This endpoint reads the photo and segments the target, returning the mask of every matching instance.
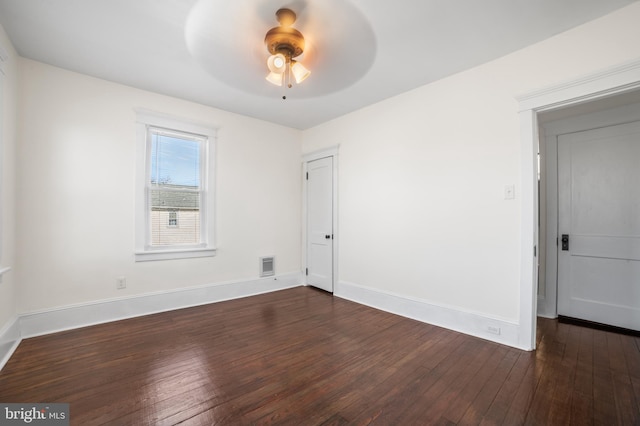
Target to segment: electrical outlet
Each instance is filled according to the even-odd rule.
[[[119,289],[125,289],[126,287],[126,278],[123,276],[116,278],[116,288]]]
[[[500,335],[501,333],[501,329],[498,327],[491,326],[487,326],[487,331],[492,334]]]

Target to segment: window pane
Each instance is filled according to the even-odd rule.
[[[151,135],[151,183],[158,185],[171,184],[194,188],[200,186],[200,142],[197,140],[175,137],[152,132]]]
[[[200,244],[200,193],[195,191],[175,190],[165,186],[160,189],[151,189],[150,193],[151,217],[151,246],[182,245]]]
[[[151,246],[194,245],[200,243],[200,173],[200,163],[201,141],[186,136],[163,134],[160,130],[156,131],[151,130],[151,160],[149,201],[151,221]]]

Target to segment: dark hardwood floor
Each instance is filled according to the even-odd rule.
[[[640,425],[640,338],[539,319],[537,352],[522,351],[365,307],[310,288],[301,287],[274,293],[105,324],[24,340],[0,374],[0,402],[69,402],[72,425],[225,425],[250,424],[333,425],[349,424],[402,425],[440,424]]]

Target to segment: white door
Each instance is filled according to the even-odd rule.
[[[558,314],[640,331],[640,122],[635,122],[558,136],[558,204],[559,208],[558,287]]]
[[[320,288],[329,292],[333,292],[333,176],[333,157],[328,157],[307,162],[307,284]]]

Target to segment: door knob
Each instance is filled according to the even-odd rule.
[[[329,239],[332,237],[329,235],[325,235],[325,239]]]

